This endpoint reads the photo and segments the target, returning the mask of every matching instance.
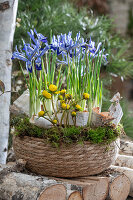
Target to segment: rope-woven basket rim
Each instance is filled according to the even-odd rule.
[[[53,147],[49,144],[46,143],[44,139],[26,136],[22,137],[16,136],[13,139],[13,145],[15,154],[17,159],[23,159],[27,161],[26,168],[32,172],[42,175],[60,177],[76,177],[92,175],[98,174],[106,169],[112,164],[113,164],[117,157],[118,153],[120,140],[118,138],[110,144],[108,145],[93,144],[89,141],[85,141],[84,144],[72,144],[68,146],[63,145],[59,149]]]

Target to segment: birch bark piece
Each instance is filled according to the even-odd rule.
[[[68,199],[69,200],[83,200],[82,196],[81,196],[80,192],[76,191],[72,193],[71,193]]]
[[[38,199],[39,200],[66,200],[66,190],[64,185],[62,184],[56,184],[58,185],[54,185],[49,187],[43,191]]]
[[[30,119],[30,123],[32,123],[32,124],[45,129],[49,129],[49,128],[53,127],[53,124],[48,120],[42,117],[38,118],[38,116],[34,116]],[[49,119],[49,117],[47,116],[45,117]]]
[[[22,95],[17,99],[13,102],[14,109],[15,107],[17,111],[18,109],[21,114],[25,114],[25,115],[29,116],[29,90],[27,89],[28,90],[24,91]]]
[[[114,170],[115,172],[119,172],[124,174],[127,178],[125,178],[125,182],[121,180],[120,181],[121,185],[124,184],[123,186],[123,190],[122,195],[124,195],[124,190],[127,195],[129,191],[129,196],[133,197],[133,169],[127,168],[128,167],[123,167],[115,166],[111,165],[110,168]],[[124,179],[124,176],[123,177]],[[125,198],[126,200],[126,197]]]
[[[119,103],[115,104],[117,105],[112,104],[109,109],[109,113],[112,118],[114,118],[114,120],[112,120],[112,122],[116,127],[118,125],[123,115],[123,112],[121,107]]]
[[[106,124],[107,124],[114,119],[114,118],[109,115],[109,112],[100,112],[99,107],[95,107],[97,108],[93,108],[92,112],[91,121],[92,126],[97,127],[102,126]]]
[[[11,76],[12,64],[11,60],[12,54],[12,46],[14,33],[15,27],[16,16],[17,10],[18,0],[9,0],[5,2],[6,1],[2,0],[0,2],[0,8],[1,6],[0,13],[0,79],[5,85],[5,90],[10,92],[11,88]],[[9,125],[9,114],[10,98],[11,94],[9,92],[0,96],[0,163],[6,163],[7,150],[8,146]]]
[[[117,92],[110,101],[112,102],[112,103],[109,109],[109,115],[115,119],[111,122],[115,125],[116,127],[119,123],[123,115],[123,112],[119,102],[121,98],[120,95],[120,94],[121,93]]]
[[[118,166],[123,167],[127,167],[133,169],[133,156],[122,155],[118,155],[117,160],[116,158],[115,165]]]
[[[76,117],[76,126],[86,126],[88,121],[89,116],[89,112],[77,112]],[[74,123],[71,115],[70,112],[68,117],[69,121],[69,125],[74,125]],[[58,113],[57,115],[60,123],[61,120],[62,114],[63,113]],[[66,123],[66,119],[65,116],[62,122],[62,124]]]
[[[126,140],[121,140],[120,143],[120,152],[118,153],[125,155],[133,156],[133,142],[125,141]]]

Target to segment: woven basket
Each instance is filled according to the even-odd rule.
[[[42,175],[52,176],[59,177],[76,177],[92,175],[98,174],[106,169],[114,162],[116,158],[118,153],[119,139],[112,143],[108,146],[104,145],[93,144],[89,142],[84,142],[84,145],[77,144],[73,144],[67,147],[65,146],[60,147],[60,149],[55,148],[50,145],[45,143],[43,139],[25,136],[22,138],[18,137],[14,137],[13,145],[17,160],[18,159],[23,159],[27,161],[26,168],[35,173]]]

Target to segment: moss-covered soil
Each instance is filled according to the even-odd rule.
[[[79,127],[71,126],[64,128],[66,127],[55,127],[48,129],[46,129],[40,128],[30,123],[28,118],[25,118],[17,117],[12,120],[11,125],[15,127],[15,135],[22,137],[24,136],[28,136],[33,137],[42,138],[49,143],[50,143],[54,146],[58,147],[63,144],[81,143],[81,144],[85,141],[91,141],[92,143],[103,144],[109,144],[117,138],[123,131],[122,125],[119,125],[115,128],[114,128],[110,126],[105,126],[96,128],[84,127]]]

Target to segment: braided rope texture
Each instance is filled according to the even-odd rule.
[[[58,149],[53,147],[45,142],[44,139],[37,138],[25,136],[21,138],[17,136],[13,140],[13,145],[15,154],[17,159],[23,159],[27,161],[26,168],[32,172],[37,174],[50,176],[61,177],[78,177],[82,176],[95,175],[102,172],[115,162],[116,158],[117,158],[120,142],[119,138],[115,141],[108,145],[103,145],[93,144],[90,142],[84,142],[84,144],[74,144],[67,146],[62,146]]]

